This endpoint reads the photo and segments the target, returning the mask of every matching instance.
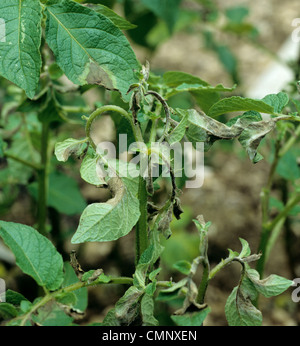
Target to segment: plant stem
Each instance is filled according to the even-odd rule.
[[[99,108],[90,115],[87,121],[86,126],[86,134],[89,139],[90,143],[94,149],[95,150],[96,150],[96,146],[91,137],[91,127],[93,122],[97,117],[106,112],[117,112],[119,113],[127,119],[130,123],[137,142],[144,142],[142,134],[140,129],[138,125],[135,125],[132,118],[129,113],[122,108],[114,105],[108,105]]]
[[[204,302],[205,296],[209,281],[209,275],[210,273],[208,260],[204,258],[202,261],[203,268],[203,272],[201,282],[198,289],[198,294],[196,300],[197,303],[199,304],[203,304]]]
[[[41,146],[41,169],[37,171],[38,175],[38,213],[37,217],[38,221],[38,229],[41,234],[46,235],[46,226],[47,212],[48,190],[48,153],[49,131],[49,124],[46,122],[42,122]]]
[[[136,265],[137,265],[143,252],[147,249],[148,245],[148,238],[147,207],[147,202],[148,198],[147,187],[147,183],[145,179],[140,175],[139,180],[139,188],[138,197],[140,204],[140,217],[138,222],[136,226]]]
[[[96,279],[94,282],[84,281],[85,282],[79,281],[69,286],[68,286],[51,293],[47,293],[40,301],[31,308],[29,312],[28,311],[25,315],[18,317],[16,317],[16,320],[22,318],[20,326],[24,326],[31,315],[35,312],[41,307],[45,305],[50,301],[54,299],[58,296],[64,293],[69,293],[85,287],[88,287],[103,284],[125,284],[132,285],[133,281],[133,279],[128,277],[117,277],[115,278],[111,278],[111,279],[108,283],[98,282]]]
[[[260,242],[259,247],[257,251],[262,253],[261,257],[257,263],[256,269],[259,273],[262,279],[264,271],[266,261],[271,250],[273,246],[284,223],[286,217],[291,208],[289,206],[289,201],[287,204],[285,209],[280,213],[277,216],[273,221],[269,221],[269,206],[270,196],[273,184],[276,171],[279,161],[288,151],[295,143],[300,134],[300,126],[299,124],[294,133],[284,145],[281,149],[279,140],[276,142],[275,155],[274,159],[271,166],[267,183],[266,187],[262,191],[261,199],[262,205],[262,229]],[[288,211],[285,210],[288,208]],[[274,231],[274,235],[272,234]]]
[[[294,208],[300,201],[300,193],[296,191],[290,198],[287,203],[285,207],[273,220],[268,222],[263,225],[263,230],[259,250],[262,254],[261,258],[258,260],[256,269],[259,273],[262,279],[264,271],[265,264],[272,247],[273,246],[278,235],[283,225],[285,220],[292,208]],[[274,239],[273,234],[276,230],[276,236]]]
[[[41,170],[42,168],[42,166],[36,163],[25,160],[22,159],[7,152],[5,152],[4,155],[7,158],[11,159],[20,163],[37,171]]]
[[[162,105],[164,109],[166,120],[164,132],[162,136],[159,140],[160,144],[167,136],[170,128],[170,118],[171,120],[170,111],[167,103],[160,94],[154,91],[149,91],[145,94],[147,95],[151,95],[158,99],[158,100]]]

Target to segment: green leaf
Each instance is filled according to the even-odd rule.
[[[126,38],[120,29],[114,25],[110,19],[88,8],[69,0],[62,0],[60,3],[48,6],[45,11],[47,17],[46,28],[46,41],[56,57],[56,62],[72,82],[79,85],[92,84],[98,84],[103,86],[108,89],[114,89],[119,91],[124,99],[129,101],[131,95],[126,95],[128,89],[131,84],[138,82],[134,72],[135,70],[139,71],[140,67],[138,62],[132,49]]]
[[[210,84],[201,79],[197,77],[187,73],[179,71],[167,71],[169,72],[165,72],[163,76],[163,83],[169,87],[175,88],[183,84],[194,84],[206,86],[210,86],[208,85]]]
[[[90,204],[83,212],[81,216],[79,225],[75,234],[72,239],[72,243],[81,243],[89,241],[109,241],[116,240],[128,234],[136,224],[140,216],[139,201],[135,193],[134,195],[127,179],[121,179],[117,177],[109,179],[108,184],[113,193],[113,198],[104,203],[98,203]]]
[[[82,154],[86,146],[87,139],[82,140],[72,139],[74,138],[69,138],[61,142],[56,143],[55,148],[55,154],[58,161],[66,162],[71,155],[74,155],[78,157]]]
[[[210,313],[211,309],[208,307],[206,308],[196,312],[191,313],[187,313],[183,315],[172,315],[171,318],[178,326],[201,326],[209,313]]]
[[[121,326],[120,322],[119,321],[116,317],[115,312],[115,308],[113,308],[107,313],[103,321],[100,325],[103,326]]]
[[[149,274],[149,279],[152,281],[154,281],[157,275],[158,275],[162,268],[158,268],[154,270]]]
[[[170,145],[180,142],[181,140],[184,136],[187,128],[188,121],[188,117],[187,115],[183,117],[180,122],[170,133],[167,137],[167,140]]]
[[[16,306],[20,305],[21,301],[26,299],[23,295],[18,292],[16,292],[12,290],[8,289],[6,292],[6,302]]]
[[[44,306],[39,309],[37,315],[33,315],[31,316],[34,322],[39,324],[43,326],[70,326],[73,321],[73,317],[69,316],[60,308],[56,302],[52,302],[52,303]]]
[[[29,98],[33,98],[37,89],[39,80],[41,67],[42,63],[40,54],[41,34],[41,20],[42,18],[40,1],[24,0],[1,0],[0,5],[1,20],[4,20],[4,25],[5,35],[0,41],[0,74],[24,90]]]
[[[175,24],[179,13],[179,6],[182,0],[141,0],[142,3],[156,15],[162,19],[167,23],[169,30],[172,33]]]
[[[240,258],[243,258],[249,256],[251,254],[251,250],[247,241],[241,238],[240,237],[240,241],[242,245],[242,249],[239,255]]]
[[[247,17],[249,13],[249,9],[247,7],[241,6],[232,6],[234,7],[227,8],[225,12],[227,18],[236,23],[242,23],[244,19],[245,18]]]
[[[87,183],[98,186],[105,185],[106,183],[105,179],[98,175],[97,172],[97,162],[99,158],[90,156],[88,153],[84,158],[81,165],[80,170],[80,174],[82,179],[86,181]]]
[[[281,157],[276,168],[276,172],[282,177],[287,180],[294,181],[300,178],[300,168],[298,164],[299,149],[297,148],[289,150],[286,154]]]
[[[233,96],[228,98],[224,98],[215,104],[209,109],[208,116],[213,117],[224,114],[229,112],[244,111],[254,111],[271,114],[274,113],[274,108],[265,102],[261,100],[257,100],[248,98],[244,98],[237,96]]]
[[[246,272],[247,277],[250,279],[257,291],[263,295],[268,298],[274,296],[276,296],[282,293],[288,289],[293,283],[293,281],[284,278],[276,275],[271,275],[268,277],[264,279],[260,280],[259,278],[259,274],[256,270],[252,269],[248,269]]]
[[[173,268],[177,270],[183,274],[185,275],[189,275],[191,268],[191,263],[185,260],[183,260],[176,262],[173,266]]]
[[[154,316],[154,304],[153,297],[145,293],[142,298],[141,301],[141,312],[142,316],[143,326],[158,326],[159,322],[157,320]]]
[[[120,16],[108,7],[101,4],[88,4],[87,6],[95,11],[100,14],[108,18],[121,30],[128,30],[136,28],[137,26],[131,23],[124,18]]]
[[[266,103],[273,107],[275,113],[281,113],[284,108],[288,103],[289,101],[289,97],[286,93],[282,92],[281,92],[277,94],[270,94],[265,96],[262,100]]]
[[[33,228],[28,226],[11,222],[0,221],[0,235],[3,239],[5,243],[11,250],[14,254],[16,258],[16,263],[24,273],[29,275],[41,286],[49,290],[55,290],[59,288],[63,280],[63,263],[61,255],[56,250],[52,243]]]
[[[12,319],[18,315],[18,312],[14,305],[5,302],[1,302],[0,305],[0,317],[4,320]]]
[[[86,206],[86,202],[80,192],[77,182],[71,177],[59,172],[55,171],[49,175],[49,189],[47,205],[54,208],[61,213],[69,215],[81,214]],[[37,198],[38,192],[38,186],[36,182],[28,186],[29,191],[33,197]]]
[[[5,143],[1,137],[0,139],[0,158],[3,158],[4,156],[4,152],[7,146],[7,145],[6,141]]]
[[[242,289],[235,287],[227,300],[225,307],[225,312],[227,321],[230,326],[260,326],[262,323],[262,315],[260,311],[254,307],[249,297],[243,293]]]

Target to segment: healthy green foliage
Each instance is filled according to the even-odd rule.
[[[41,23],[42,17],[40,1],[24,0],[3,0],[0,5],[1,18],[5,21],[5,39],[0,41],[0,74],[20,87],[24,90],[29,98],[33,98],[36,92],[38,85],[42,63],[40,52],[41,38]]]
[[[10,222],[0,221],[0,235],[6,244],[13,252],[16,258],[16,262],[23,272],[33,277],[38,284],[48,290],[55,290],[59,288],[63,280],[63,263],[61,255],[56,250],[52,243],[46,238],[41,235],[34,229],[28,226]]]
[[[137,81],[133,71],[139,69],[139,65],[133,52],[128,42],[122,32],[107,17],[88,8],[80,5],[70,0],[64,0],[55,5],[47,6],[46,13],[47,17],[46,32],[46,39],[49,46],[55,55],[57,63],[72,82],[79,85],[92,84],[102,85],[106,88],[120,91],[124,99],[128,98],[126,94],[129,85]]]

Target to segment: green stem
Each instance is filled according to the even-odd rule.
[[[204,302],[205,296],[209,281],[209,273],[210,275],[209,265],[208,261],[205,259],[202,260],[203,270],[201,282],[199,286],[196,301],[199,304],[203,304]]]
[[[279,232],[283,226],[284,222],[292,208],[294,208],[300,201],[300,193],[298,192],[292,195],[288,201],[285,207],[273,220],[268,222],[263,225],[263,230],[259,250],[262,254],[261,258],[258,260],[256,269],[259,273],[262,279],[264,271],[266,261],[274,243],[275,242],[273,232],[277,231],[275,235],[276,235],[275,240],[278,236]]]
[[[54,299],[58,296],[64,293],[69,293],[85,287],[88,287],[103,284],[123,284],[132,285],[133,283],[133,279],[128,277],[117,277],[115,278],[111,278],[111,279],[108,283],[98,282],[96,279],[94,282],[84,281],[85,282],[79,281],[69,286],[68,286],[51,293],[47,293],[40,301],[31,308],[29,312],[28,311],[25,315],[15,318],[18,319],[22,318],[20,326],[24,326],[31,315],[35,312],[41,307],[45,305],[50,301]]]
[[[117,106],[112,105],[108,105],[99,108],[92,113],[89,117],[86,124],[86,134],[89,139],[90,143],[95,150],[96,150],[96,146],[91,137],[91,127],[93,122],[97,117],[106,112],[117,112],[121,114],[123,116],[129,121],[133,130],[134,135],[137,142],[144,142],[142,134],[140,129],[139,126],[135,125],[132,118],[129,113],[122,108]]]
[[[41,234],[46,235],[47,206],[48,196],[48,153],[49,131],[49,124],[46,122],[42,122],[41,146],[41,168],[38,172],[38,213],[37,217],[38,221],[38,229]]]
[[[5,151],[4,156],[7,158],[11,159],[20,163],[37,171],[41,170],[42,168],[42,166],[36,163],[25,160],[11,154]]]
[[[266,261],[273,245],[284,223],[285,218],[286,208],[280,213],[277,216],[273,221],[269,221],[269,206],[270,196],[273,184],[276,171],[280,158],[284,156],[288,151],[295,143],[300,134],[300,126],[298,126],[294,133],[284,145],[281,149],[280,146],[280,142],[276,142],[275,156],[272,164],[270,170],[268,180],[266,187],[262,191],[262,195],[261,199],[262,203],[262,229],[260,243],[257,251],[262,253],[261,258],[257,261],[256,269],[259,273],[261,278],[263,275]],[[285,206],[289,208],[289,203]],[[275,234],[273,235],[273,231]]]
[[[138,197],[140,204],[140,217],[138,222],[136,226],[136,263],[137,265],[143,252],[147,249],[148,245],[148,230],[147,215],[148,217],[147,210],[147,202],[148,198],[147,187],[147,183],[145,179],[140,175],[139,180],[139,186]]]

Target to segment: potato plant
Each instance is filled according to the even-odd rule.
[[[236,261],[241,267],[240,280],[228,298],[224,308],[228,324],[232,326],[254,326],[263,324],[258,302],[259,295],[270,297],[281,294],[291,286],[292,281],[274,274],[263,278],[264,267],[272,247],[284,223],[299,204],[300,194],[295,156],[290,150],[296,143],[299,132],[299,102],[296,94],[281,93],[268,95],[260,100],[236,96],[223,96],[234,91],[236,86],[211,85],[198,77],[179,71],[168,71],[161,75],[153,73],[148,62],[140,63],[122,30],[131,30],[134,26],[105,6],[83,5],[71,0],[3,0],[0,4],[0,14],[5,23],[5,36],[0,42],[0,63],[1,85],[5,91],[2,105],[0,155],[3,168],[1,175],[1,196],[4,201],[3,211],[9,209],[15,196],[18,185],[27,186],[28,193],[35,201],[36,212],[35,223],[30,225],[0,220],[0,236],[15,256],[17,265],[22,272],[32,277],[42,291],[31,301],[21,293],[8,289],[6,293],[6,302],[0,304],[0,312],[5,325],[76,325],[87,308],[87,291],[90,286],[125,285],[126,291],[102,321],[93,325],[110,326],[157,326],[159,322],[155,314],[156,300],[169,301],[174,297],[183,297],[183,306],[170,316],[174,324],[181,326],[201,326],[210,312],[209,302],[205,299],[210,282],[223,268]],[[263,222],[260,248],[253,254],[246,239],[240,239],[242,249],[230,249],[227,257],[214,267],[210,266],[208,235],[211,222],[207,222],[201,212],[194,222],[199,238],[199,254],[192,262],[182,261],[174,264],[183,277],[179,282],[160,280],[161,271],[160,258],[165,249],[161,239],[169,239],[172,234],[170,222],[181,218],[183,213],[180,198],[183,192],[180,187],[188,180],[182,166],[178,170],[176,149],[189,142],[191,150],[209,151],[216,141],[237,140],[254,165],[264,158],[258,150],[262,140],[271,133],[276,133],[274,156],[268,183],[262,194]],[[81,214],[76,231],[72,230],[71,244],[116,241],[131,232],[135,232],[135,269],[131,276],[114,276],[100,268],[84,271],[73,250],[68,261],[61,250],[59,227],[54,227],[59,212],[68,215]],[[126,136],[127,161],[111,156],[93,134],[95,123],[103,114],[111,116],[117,128],[117,145]],[[296,180],[290,179],[288,200],[275,204],[279,210],[275,219],[270,215],[271,194],[277,166],[287,154],[295,170]],[[77,169],[84,183],[93,185],[95,189],[108,189],[112,196],[105,202],[87,203],[74,187],[75,181],[60,169],[71,163],[73,169]],[[195,101],[195,107],[190,109],[170,106],[168,100],[179,96],[183,93],[189,93]],[[93,109],[84,101],[84,94],[91,89],[101,90],[105,102],[99,101]],[[163,202],[157,202],[156,193],[163,181],[168,186]],[[83,135],[77,138],[63,130],[71,123]],[[202,277],[199,283],[195,278],[198,268],[202,268]],[[226,121],[223,114],[239,113]],[[284,175],[282,166],[277,172]]]

